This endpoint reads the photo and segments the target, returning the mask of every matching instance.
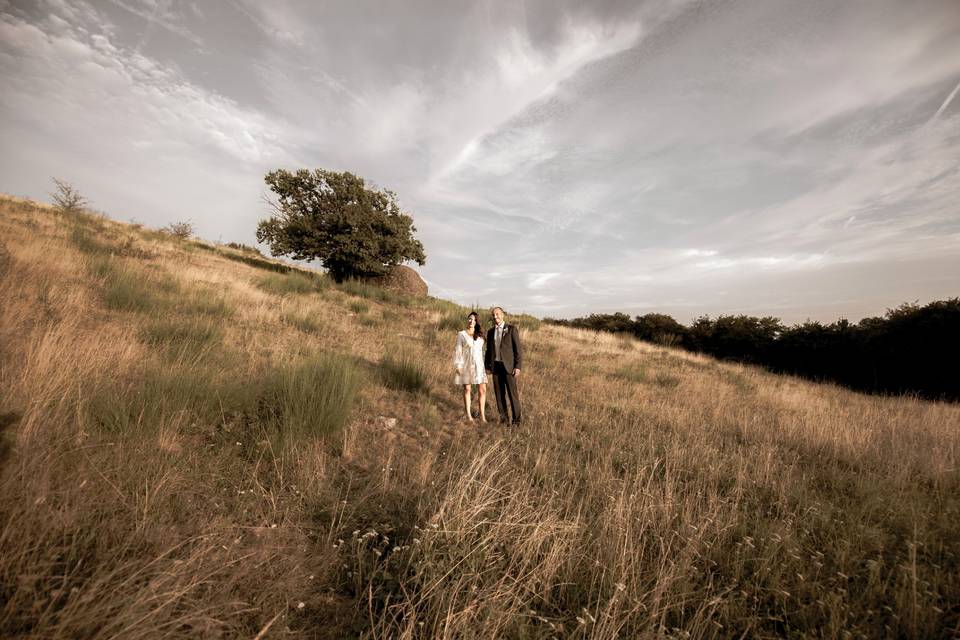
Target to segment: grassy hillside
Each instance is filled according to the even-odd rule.
[[[459,422],[459,397],[451,382],[454,334],[465,310],[440,300],[415,301],[358,284],[340,285],[241,251],[186,240],[92,216],[66,218],[46,207],[4,198],[0,206],[0,626],[1,637],[512,638],[589,637],[950,637],[960,634],[960,407],[905,398],[870,397],[620,338],[521,320],[526,350],[521,386],[527,422],[519,431]]]

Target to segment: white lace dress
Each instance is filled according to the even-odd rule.
[[[484,348],[485,342],[482,337],[475,340],[465,331],[460,331],[457,336],[454,358],[454,365],[457,371],[454,382],[458,385],[473,384],[487,384],[487,377],[484,365]]]

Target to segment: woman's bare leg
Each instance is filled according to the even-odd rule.
[[[478,385],[480,416],[482,422],[486,422],[485,414],[486,392],[486,384],[482,383]]]
[[[467,384],[463,386],[463,390],[464,404],[466,415],[467,420],[472,422],[473,420],[471,412],[471,384]]]

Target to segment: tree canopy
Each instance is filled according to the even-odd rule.
[[[337,282],[350,277],[373,277],[385,274],[391,267],[410,259],[423,266],[426,259],[422,243],[414,237],[413,218],[402,212],[392,191],[367,187],[364,179],[349,172],[301,169],[294,172],[279,170],[268,173],[264,179],[277,197],[274,215],[258,223],[257,240],[268,245],[273,256],[289,256],[298,260],[318,260]]]

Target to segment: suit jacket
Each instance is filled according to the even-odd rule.
[[[501,343],[501,356],[505,369],[511,373],[515,369],[522,369],[522,352],[519,331],[515,326],[505,323]],[[485,366],[488,370],[493,371],[496,354],[496,325],[487,332],[485,359]]]

